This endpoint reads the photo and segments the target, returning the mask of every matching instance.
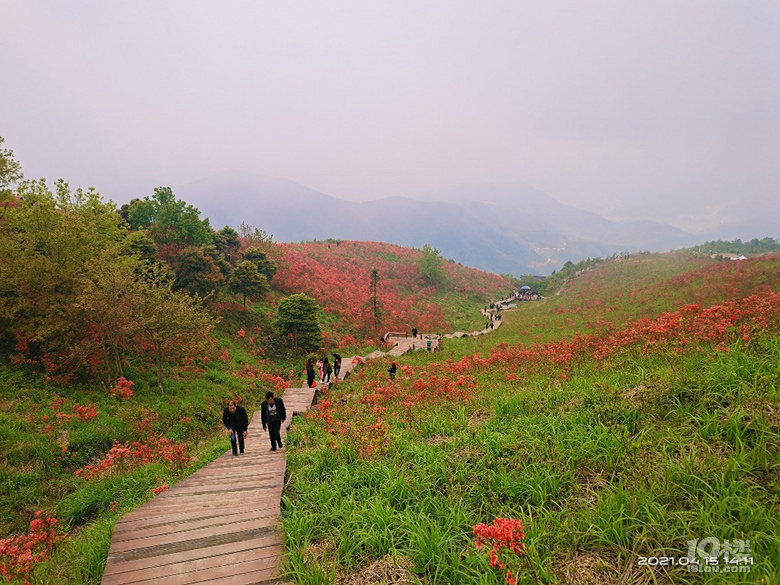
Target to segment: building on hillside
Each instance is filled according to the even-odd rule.
[[[713,259],[741,260],[745,260],[748,258],[742,254],[728,253],[711,253],[710,256]]]

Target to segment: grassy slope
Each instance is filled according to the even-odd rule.
[[[705,576],[707,581],[774,583],[780,580],[779,460],[780,420],[777,319],[768,330],[723,331],[727,344],[692,338],[687,346],[671,339],[643,352],[641,341],[598,361],[587,351],[564,360],[568,345],[543,346],[542,342],[565,342],[577,333],[615,334],[625,323],[695,303],[705,306],[779,288],[777,256],[738,263],[718,263],[683,254],[641,256],[609,263],[575,278],[561,295],[505,315],[505,325],[491,336],[449,342],[438,355],[417,354],[401,360],[401,372],[394,383],[387,382],[384,362],[369,363],[349,381],[336,387],[294,430],[284,520],[290,554],[290,574],[298,583],[330,583],[335,575],[356,574],[370,562],[391,554],[406,560],[423,583],[504,583],[503,574],[493,570],[473,546],[472,525],[499,517],[521,518],[526,524],[527,555],[519,566],[521,582],[578,582],[575,578],[612,582],[699,582],[701,577],[679,568],[638,567],[637,556],[683,556],[690,538],[751,539],[756,563],[749,574]]]

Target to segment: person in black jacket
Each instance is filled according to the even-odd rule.
[[[342,356],[337,353],[332,353],[333,359],[334,357],[333,364],[333,372],[337,380],[340,373],[342,360]]]
[[[306,364],[307,386],[310,388],[314,386],[315,374],[314,366],[314,362],[312,358],[308,359]]]
[[[235,400],[230,400],[227,406],[224,410],[222,420],[231,438],[232,455],[237,456],[239,451],[244,454],[245,446],[245,439],[248,433],[248,429],[249,423],[247,413],[243,406],[237,404]]]
[[[271,443],[271,451],[275,451],[279,448],[283,448],[280,433],[281,424],[286,420],[286,409],[283,401],[280,397],[275,398],[273,392],[270,391],[266,393],[266,400],[262,403],[261,410],[261,418],[263,429],[268,430]]]

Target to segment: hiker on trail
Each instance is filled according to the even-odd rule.
[[[335,353],[331,353],[334,359],[333,364],[333,372],[336,378],[338,379],[340,372],[342,360],[342,355]]]
[[[306,365],[307,387],[312,388],[315,384],[315,376],[314,363],[312,358],[308,358]]]
[[[391,379],[394,379],[396,374],[397,368],[397,364],[394,362],[392,362],[390,368],[387,370]]]
[[[280,433],[281,424],[286,420],[286,410],[282,398],[275,397],[272,391],[266,392],[266,399],[261,406],[261,418],[263,429],[268,430],[271,443],[271,451],[275,451],[279,448],[283,448]]]
[[[330,376],[332,372],[332,368],[326,355],[323,359],[323,377],[322,381],[329,383],[330,381]]]
[[[249,423],[247,413],[243,406],[237,404],[235,400],[230,400],[227,406],[223,411],[222,421],[227,430],[228,435],[230,436],[232,452],[233,456],[237,456],[239,453],[244,453],[245,447],[245,439],[248,434],[248,430]]]
[[[411,332],[412,330],[412,337],[414,338],[418,337],[417,336],[418,331],[416,327],[412,327]]]
[[[317,363],[317,368],[319,375],[320,382],[324,382],[324,370],[323,363],[321,359],[318,359],[316,365]]]

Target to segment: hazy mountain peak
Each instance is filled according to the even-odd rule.
[[[630,250],[664,250],[694,243],[689,234],[665,224],[649,221],[622,223],[612,222],[597,214],[560,203],[548,195],[522,182],[463,184],[422,197],[414,198],[397,196],[360,203],[348,202],[285,179],[231,169],[183,186],[177,191],[183,199],[197,206],[214,226],[230,225],[235,227],[245,222],[271,234],[276,241],[296,241],[328,238],[379,241],[415,247],[428,243],[439,249],[444,256],[466,265],[494,272],[521,274],[540,270],[545,273],[557,269],[566,261]]]

